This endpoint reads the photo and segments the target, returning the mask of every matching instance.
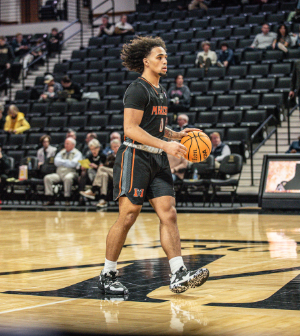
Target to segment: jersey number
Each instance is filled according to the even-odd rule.
[[[161,118],[160,127],[159,128],[159,132],[162,132],[164,128],[164,122],[163,118]]]

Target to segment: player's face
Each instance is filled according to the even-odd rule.
[[[155,73],[162,77],[167,75],[167,55],[165,50],[161,47],[156,47],[151,50],[151,51],[150,55],[144,60],[145,64],[146,68],[147,67]]]

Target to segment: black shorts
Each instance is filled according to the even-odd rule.
[[[119,197],[124,196],[128,197],[133,204],[142,205],[146,197],[151,199],[163,196],[170,196],[175,197],[173,182],[168,159],[166,153],[158,154],[154,154],[138,149],[126,146],[122,144],[117,153],[113,170],[114,200],[117,200]]]

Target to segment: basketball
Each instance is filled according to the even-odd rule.
[[[195,162],[200,162],[205,160],[210,155],[212,146],[210,139],[204,132],[198,131],[192,131],[187,134],[187,136],[183,137],[181,140],[181,144],[182,144],[187,148],[187,152],[185,157],[188,161]]]

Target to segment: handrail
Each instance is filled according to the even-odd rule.
[[[287,119],[287,123],[288,139],[288,144],[290,144],[291,140],[291,136],[290,132],[291,134],[290,127],[290,117],[295,110],[299,107],[297,103],[290,111],[290,101],[292,100],[288,99],[288,108]]]
[[[80,32],[80,48],[84,47],[83,46],[83,25],[82,20],[78,19],[75,20],[65,27],[59,32],[59,34],[63,32],[75,24],[78,23],[80,24],[80,29],[75,32],[67,38],[62,41],[59,43],[60,45],[61,46],[70,39],[76,35]],[[62,48],[59,49],[58,58],[60,64],[61,58],[61,50]]]
[[[255,132],[251,135],[250,140],[251,170],[251,186],[254,186],[254,177],[253,158],[254,154],[262,147],[271,136],[275,133],[275,145],[276,155],[278,152],[278,120],[274,117],[273,113],[263,122]],[[274,129],[271,130],[271,131],[257,147],[253,150],[253,143],[255,138],[258,134],[272,119],[275,121]]]
[[[48,51],[46,51],[41,55],[37,58],[31,62],[25,67],[24,66],[24,57],[30,54],[34,51],[38,49],[42,46],[46,45],[46,44],[45,40],[43,43],[32,48],[25,54],[21,57],[21,60],[23,60],[22,65],[22,87],[24,91],[25,83],[25,70],[27,70],[38,61],[44,57],[48,55]],[[49,63],[48,58],[46,58],[47,62],[47,71],[49,71]]]
[[[113,17],[113,25],[115,22],[115,4],[114,0],[104,0],[99,4],[95,6],[96,7],[90,9],[90,22],[92,34],[92,38],[94,35],[94,27],[95,29],[94,22],[96,21],[104,15],[112,11]],[[109,1],[111,1],[111,7],[104,12],[99,16],[94,19],[93,16],[93,12],[98,8],[104,4],[108,2]]]
[[[81,42],[81,49],[83,46],[83,24],[81,20],[80,19],[76,19],[61,30],[57,33],[60,34],[72,26],[77,23],[80,23],[80,29],[78,30],[67,38],[59,43],[60,47],[61,46],[67,41],[73,37],[80,32],[81,34],[81,39],[80,44]],[[25,70],[27,70],[38,61],[42,58],[48,55],[48,51],[45,51],[44,53],[30,63],[24,68],[24,65],[22,68],[22,84],[24,90],[25,84]],[[45,41],[39,45],[32,48],[25,54],[22,57],[22,59],[29,54],[34,51],[47,44]],[[47,72],[49,72],[49,62],[48,57],[46,57],[47,65]],[[61,47],[58,54],[59,63],[60,62],[61,56]]]

